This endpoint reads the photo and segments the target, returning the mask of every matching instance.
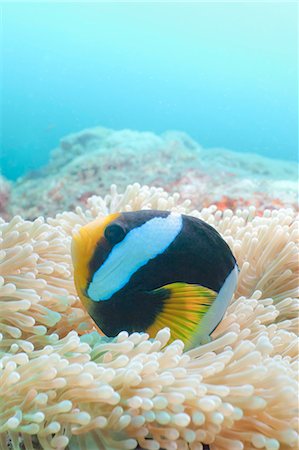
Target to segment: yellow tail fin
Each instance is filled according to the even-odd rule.
[[[194,284],[190,284],[178,282],[172,284],[166,285],[154,291],[155,292],[168,290],[168,297],[165,301],[162,312],[160,312],[155,321],[147,330],[150,336],[154,337],[159,330],[164,327],[169,327],[171,331],[171,340],[180,339],[185,343],[186,347],[191,343],[193,335],[200,327],[200,322],[211,306],[218,293],[207,288]]]

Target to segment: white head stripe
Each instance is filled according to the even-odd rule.
[[[144,266],[147,262],[163,252],[171,244],[182,229],[182,215],[175,213],[171,213],[166,218],[158,217],[154,218],[148,221],[139,227],[130,231],[121,242],[115,245],[107,259],[99,269],[94,274],[91,282],[87,291],[88,295],[92,300],[97,301],[107,300],[120,289],[125,286],[131,277],[140,267]]]

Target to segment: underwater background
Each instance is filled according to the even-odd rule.
[[[11,213],[23,212],[12,206],[27,194],[29,207],[50,197],[41,193],[45,172],[55,174],[47,169],[38,170],[54,159],[52,150],[60,147],[61,139],[68,135],[99,126],[110,131],[133,130],[130,136],[123,136],[116,147],[122,147],[125,159],[140,158],[131,169],[122,163],[115,165],[120,158],[113,143],[114,164],[105,164],[105,159],[110,157],[111,147],[93,162],[98,170],[93,184],[88,174],[87,188],[74,197],[75,201],[116,183],[124,186],[135,181],[151,183],[180,191],[181,184],[194,185],[199,178],[210,176],[212,185],[214,165],[230,166],[228,172],[238,177],[246,164],[266,167],[265,176],[274,176],[282,188],[293,196],[298,167],[295,162],[298,156],[297,4],[292,2],[240,2],[120,2],[86,3],[78,2],[56,3],[40,2],[6,3],[1,5],[2,78],[1,87],[2,107],[0,209],[4,215],[10,207],[5,206],[10,198]],[[152,165],[156,149],[166,146],[157,137],[170,129],[185,133],[194,142],[194,161],[186,167],[185,143],[176,135],[176,150],[168,150],[167,176],[154,177],[156,170]],[[68,162],[79,155],[103,148],[102,138],[91,145],[80,138],[81,149],[61,149]],[[142,148],[153,155],[147,169],[143,167]],[[289,161],[285,174],[276,173],[281,166],[276,159]],[[256,178],[256,170],[245,168],[247,181]],[[74,204],[65,203],[53,211],[40,209],[40,213],[52,213]],[[203,168],[199,148],[208,150]],[[190,169],[201,169],[201,176],[190,177]],[[56,159],[55,175],[65,162]],[[272,158],[262,163],[251,154]],[[226,169],[221,182],[231,185]],[[178,182],[175,171],[188,178]],[[141,169],[150,174],[140,181]],[[133,153],[125,153],[126,147],[131,147],[134,139]],[[148,144],[149,135],[142,132],[151,132],[152,144]],[[225,154],[223,148],[238,152]],[[261,191],[254,185],[250,192]],[[237,184],[240,191],[248,189]],[[109,182],[104,180],[109,171]],[[231,165],[239,167],[232,172]],[[219,164],[219,148],[222,152]]]

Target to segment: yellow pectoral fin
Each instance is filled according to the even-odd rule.
[[[218,293],[207,288],[197,285],[178,282],[172,284],[166,285],[153,292],[168,292],[168,296],[164,301],[163,309],[157,316],[154,323],[146,330],[152,338],[162,327],[169,327],[171,331],[171,340],[180,339],[184,342],[187,347],[191,343],[193,335],[197,333],[200,328],[200,324],[204,316],[211,306]]]

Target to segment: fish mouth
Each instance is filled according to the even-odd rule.
[[[79,229],[74,230],[72,234],[71,249],[71,256],[74,269],[75,272],[82,272],[82,269],[86,267],[88,260],[88,256],[90,249],[90,237],[88,233],[84,230],[84,226]]]
[[[84,248],[88,247],[92,237],[85,225],[81,227],[73,230],[72,235],[72,246],[71,244],[72,249],[75,253],[80,250],[82,251]],[[84,242],[86,243],[84,246]]]
[[[79,238],[81,238],[81,236],[80,229],[74,229],[72,233],[72,238],[76,240]]]
[[[73,262],[73,264],[76,260],[78,255],[79,249],[82,244],[82,237],[78,229],[72,232],[71,250],[71,254]]]

